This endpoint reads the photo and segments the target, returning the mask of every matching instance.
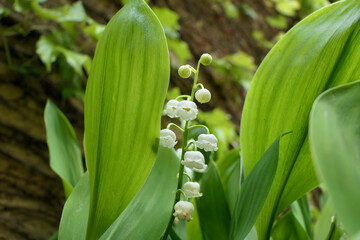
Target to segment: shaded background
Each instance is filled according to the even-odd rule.
[[[28,0],[0,0],[0,178],[0,239],[47,239],[57,230],[63,205],[65,201],[61,181],[50,168],[43,117],[43,112],[47,98],[52,99],[61,109],[73,125],[81,146],[83,137],[83,97],[90,60],[93,55],[96,43],[104,26],[109,20],[122,6],[123,1],[101,0],[85,0],[81,3],[69,0],[49,1],[32,5]],[[326,0],[153,0],[148,3],[154,10],[163,24],[168,40],[172,65],[169,98],[181,92],[185,94],[191,89],[191,81],[178,78],[177,69],[181,64],[189,63],[195,65],[202,53],[209,52],[214,58],[213,65],[201,69],[199,79],[212,93],[212,101],[208,104],[200,106],[199,119],[222,136],[222,141],[230,148],[239,146],[238,140],[241,112],[246,92],[256,69],[269,50],[291,26],[313,11],[327,4]]]

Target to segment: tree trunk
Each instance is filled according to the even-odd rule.
[[[62,208],[65,200],[60,179],[55,174],[49,167],[48,154],[43,116],[43,111],[47,98],[51,98],[64,112],[73,124],[79,140],[82,141],[83,123],[83,105],[78,100],[72,99],[62,102],[59,87],[60,78],[56,70],[49,74],[43,74],[39,77],[37,70],[44,68],[41,62],[36,58],[35,45],[43,30],[30,30],[33,25],[45,24],[54,28],[59,27],[53,23],[41,21],[30,12],[28,23],[23,27],[28,30],[25,37],[20,34],[5,37],[9,47],[13,66],[20,66],[26,62],[31,64],[31,68],[26,74],[14,70],[8,66],[5,53],[6,45],[3,38],[0,43],[0,198],[0,239],[47,239],[58,229]],[[154,0],[149,3],[153,6],[167,7],[180,14],[181,38],[187,42],[194,58],[194,63],[204,51],[210,53],[215,57],[221,57],[242,50],[254,58],[256,63],[260,63],[266,52],[262,47],[257,45],[252,36],[253,30],[261,30],[269,40],[278,32],[265,22],[265,16],[274,14],[273,10],[265,7],[262,1],[240,0],[233,1],[240,14],[238,19],[230,19],[226,17],[222,5],[213,0]],[[200,81],[212,91],[212,101],[204,110],[219,107],[231,115],[233,122],[239,125],[240,121],[242,105],[237,99],[244,99],[245,92],[237,82],[223,84],[214,77],[214,73],[210,67],[201,69]],[[122,5],[113,1],[83,0],[88,15],[102,23],[106,23]],[[23,22],[25,15],[12,11],[9,17],[0,20],[4,28]],[[179,86],[182,91],[190,89],[190,82],[179,78],[175,69],[171,74],[171,86]],[[253,20],[241,10],[245,3],[259,15],[257,21]],[[85,51],[92,54],[94,50],[95,42]],[[5,6],[11,9],[11,2],[0,3]],[[67,1],[62,1],[55,4],[63,5]],[[54,5],[49,0],[48,6]]]

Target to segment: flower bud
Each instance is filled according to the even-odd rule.
[[[205,161],[204,157],[201,152],[197,151],[187,151],[184,156],[184,160],[180,161],[182,162],[180,163],[196,172],[203,172],[206,170],[207,166],[205,163]]]
[[[176,145],[177,141],[176,140],[176,136],[174,132],[168,129],[164,129],[160,131],[160,146],[171,148],[172,148]]]
[[[200,59],[200,63],[206,66],[207,65],[211,64],[212,60],[212,56],[210,54],[206,53],[204,55],[203,53]]]
[[[201,103],[206,103],[210,101],[211,99],[211,94],[209,90],[205,89],[201,89],[197,91],[196,90],[195,96],[196,100]]]
[[[177,113],[177,110],[179,102],[176,100],[169,100],[167,104],[165,110],[165,114],[169,116],[170,118],[174,118],[178,117],[176,113]]]
[[[186,121],[190,120],[194,120],[197,116],[198,112],[196,104],[194,102],[186,100],[182,100],[184,101],[180,101],[177,107],[176,115],[182,119],[182,120]]]
[[[201,197],[202,195],[202,193],[200,193],[200,187],[199,183],[195,182],[186,182],[183,187],[183,190],[187,198],[192,198]]]
[[[180,77],[185,78],[189,78],[191,74],[191,70],[188,66],[184,65],[182,66],[180,66],[179,70],[178,68],[178,73]]]
[[[215,135],[213,134],[200,134],[197,141],[196,142],[197,147],[206,151],[216,151],[218,150],[217,143],[218,141]]]
[[[179,219],[180,220],[185,220],[189,221],[192,219],[192,215],[194,211],[194,207],[192,203],[185,201],[180,201],[176,203],[174,207],[175,211],[173,215]]]

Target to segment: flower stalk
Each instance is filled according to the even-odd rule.
[[[190,97],[189,95],[181,95],[174,99],[168,102],[165,109],[165,113],[171,118],[180,118],[185,124],[183,129],[173,123],[168,124],[167,129],[160,132],[163,134],[163,139],[160,138],[160,145],[167,147],[174,147],[176,143],[173,133],[168,129],[172,126],[178,128],[182,133],[182,139],[180,163],[178,177],[177,189],[173,205],[172,213],[167,226],[161,238],[162,240],[166,240],[172,228],[175,219],[191,221],[192,217],[191,216],[194,210],[193,204],[187,201],[188,198],[201,197],[200,186],[197,182],[193,182],[190,176],[184,172],[185,166],[197,172],[204,172],[208,166],[205,163],[205,159],[202,153],[196,150],[199,143],[205,151],[214,151],[217,147],[217,140],[214,135],[212,135],[207,127],[203,125],[196,125],[190,126],[190,121],[195,120],[198,113],[197,107],[194,101],[194,96],[201,104],[210,101],[210,97],[205,96],[205,100],[199,100],[195,93],[197,88],[200,87],[204,92],[204,85],[197,83],[199,72],[200,64],[206,65],[210,64],[212,59],[209,54],[203,54],[199,61],[198,60],[196,71],[192,66],[188,65],[181,66],[178,71],[178,73],[182,78],[186,78],[190,77],[192,72],[195,74]],[[189,130],[196,127],[201,127],[205,129],[208,134],[203,134],[204,138],[199,142],[194,139],[189,139]],[[183,181],[184,175],[189,178],[190,181],[183,186]],[[185,197],[184,201],[180,201],[181,197],[181,193],[183,193]]]

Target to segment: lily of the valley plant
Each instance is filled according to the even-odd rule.
[[[356,0],[344,0],[319,10],[299,23],[280,40],[265,58],[254,76],[244,107],[241,124],[241,149],[223,149],[220,139],[210,132],[207,126],[198,124],[196,119],[199,112],[195,101],[201,104],[211,101],[211,93],[197,82],[201,65],[209,65],[213,58],[208,54],[202,54],[195,70],[191,65],[180,66],[178,74],[185,79],[194,76],[193,86],[189,95],[181,95],[164,103],[170,75],[169,53],[163,28],[155,15],[143,0],[128,0],[126,4],[109,22],[96,48],[86,89],[85,100],[85,122],[84,147],[87,172],[83,170],[81,154],[74,131],[65,116],[49,101],[44,112],[51,167],[62,179],[67,199],[63,212],[58,234],[59,240],[135,239],[187,239],[191,240],[248,239],[358,239],[360,235],[360,156],[359,152],[360,140],[360,49],[360,2]],[[318,214],[311,215],[308,192],[321,184],[324,192]],[[182,124],[170,123],[165,130],[159,128],[162,113]]]

